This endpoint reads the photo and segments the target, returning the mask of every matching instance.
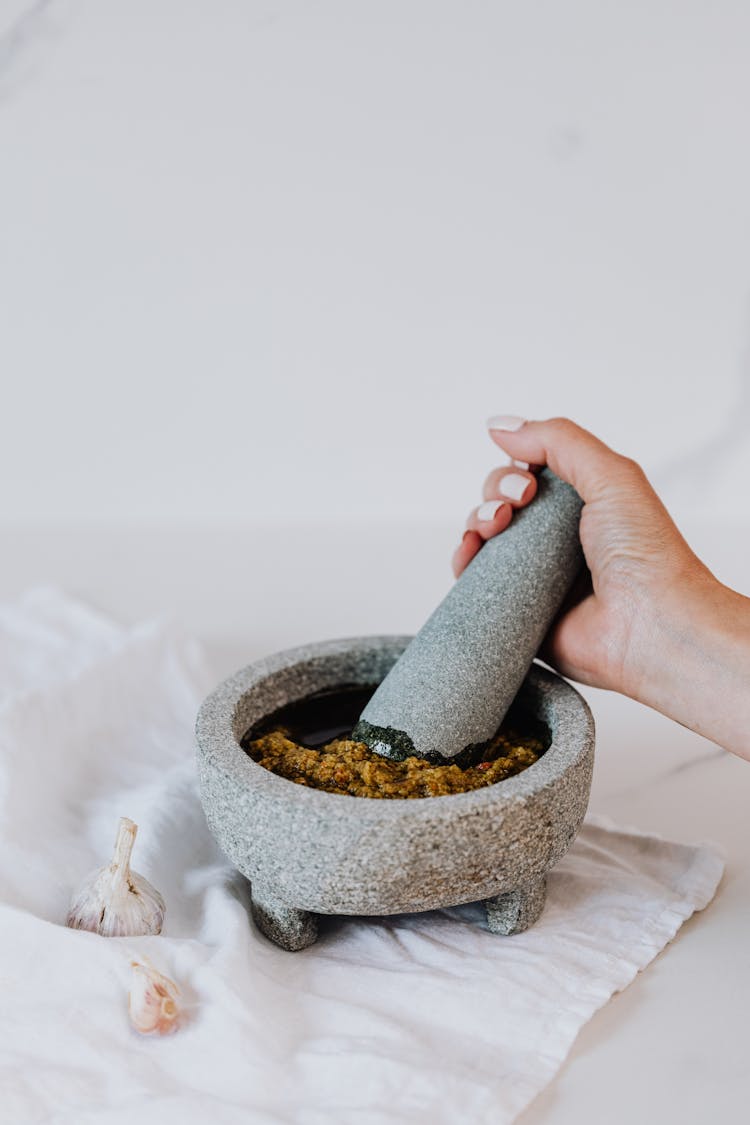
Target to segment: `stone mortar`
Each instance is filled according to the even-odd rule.
[[[252,760],[239,744],[248,729],[281,707],[322,690],[349,684],[379,684],[412,638],[377,636],[323,642],[288,650],[253,663],[220,684],[201,705],[196,727],[200,795],[209,828],[227,857],[251,883],[252,913],[261,931],[284,949],[297,951],[313,943],[317,935],[316,915],[386,915],[485,901],[489,929],[502,934],[518,933],[534,923],[543,909],[547,872],[564,855],[577,834],[588,804],[594,756],[594,723],[587,702],[562,678],[535,664],[519,692],[518,702],[551,730],[552,742],[541,758],[520,774],[479,790],[445,796],[402,800],[352,797],[306,787],[275,775]]]

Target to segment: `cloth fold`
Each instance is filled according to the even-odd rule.
[[[571,850],[550,875],[548,901],[541,919],[529,932],[508,939],[489,933],[479,903],[410,916],[323,919],[319,943],[297,954],[283,953],[258,933],[250,919],[247,884],[221,855],[205,825],[195,781],[193,726],[198,705],[212,683],[198,644],[159,621],[125,628],[53,588],[38,588],[0,607],[0,917],[2,921],[4,1018],[0,1025],[0,1100],[2,1119],[14,1124],[107,1125],[138,1119],[140,1125],[258,1122],[285,1125],[367,1125],[471,1122],[498,1125],[512,1121],[556,1073],[585,1021],[667,945],[686,918],[709,903],[723,874],[723,859],[712,845],[689,846],[630,831],[589,816]],[[158,937],[105,939],[63,926],[70,895],[89,871],[109,861],[119,816],[126,815],[140,825],[132,865],[163,893],[168,907],[164,933]],[[180,985],[188,1014],[186,1025],[167,1039],[141,1038],[129,1028],[126,1012],[131,960],[145,956]]]

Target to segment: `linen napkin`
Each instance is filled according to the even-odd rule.
[[[550,875],[548,904],[539,922],[526,933],[508,938],[489,933],[479,904],[397,917],[325,918],[318,943],[301,953],[285,953],[260,935],[250,920],[247,884],[222,857],[205,826],[195,781],[193,725],[200,700],[213,685],[197,644],[158,621],[126,629],[52,588],[39,588],[0,608],[0,904],[3,960],[0,976],[0,1119],[16,1125],[49,1122],[68,1125],[273,1123],[278,1125],[510,1123],[556,1073],[584,1022],[666,945],[685,919],[711,901],[724,867],[714,848],[673,843],[588,819],[569,853]],[[140,825],[132,865],[163,893],[168,907],[163,935],[144,938],[104,938],[64,927],[69,898],[89,871],[110,861],[118,818],[124,814]],[[126,1013],[131,961],[145,956],[179,984],[188,1016],[185,1026],[167,1038],[141,1037],[130,1028]]]

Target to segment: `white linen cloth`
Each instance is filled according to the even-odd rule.
[[[508,939],[488,933],[480,905],[390,917],[325,919],[318,944],[300,953],[284,953],[258,933],[249,919],[247,885],[222,857],[205,826],[195,786],[193,723],[200,700],[212,686],[197,645],[158,622],[125,629],[53,589],[41,588],[0,607],[0,909],[2,941],[0,1047],[0,1121],[11,1124],[120,1125],[272,1123],[300,1125],[467,1122],[496,1125],[512,1121],[558,1070],[583,1023],[662,949],[687,917],[711,901],[724,866],[711,846],[687,846],[587,821],[572,849],[550,875],[548,904],[539,922],[526,933]],[[132,862],[165,896],[168,916],[161,937],[104,938],[64,927],[70,895],[89,871],[108,862],[121,815],[140,825]],[[126,1010],[131,958],[144,955],[180,984],[190,1021],[169,1038],[141,1038],[129,1026]]]

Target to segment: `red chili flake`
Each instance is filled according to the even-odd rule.
[[[489,760],[478,764],[477,768],[481,770],[485,770],[489,769],[492,764]]]

